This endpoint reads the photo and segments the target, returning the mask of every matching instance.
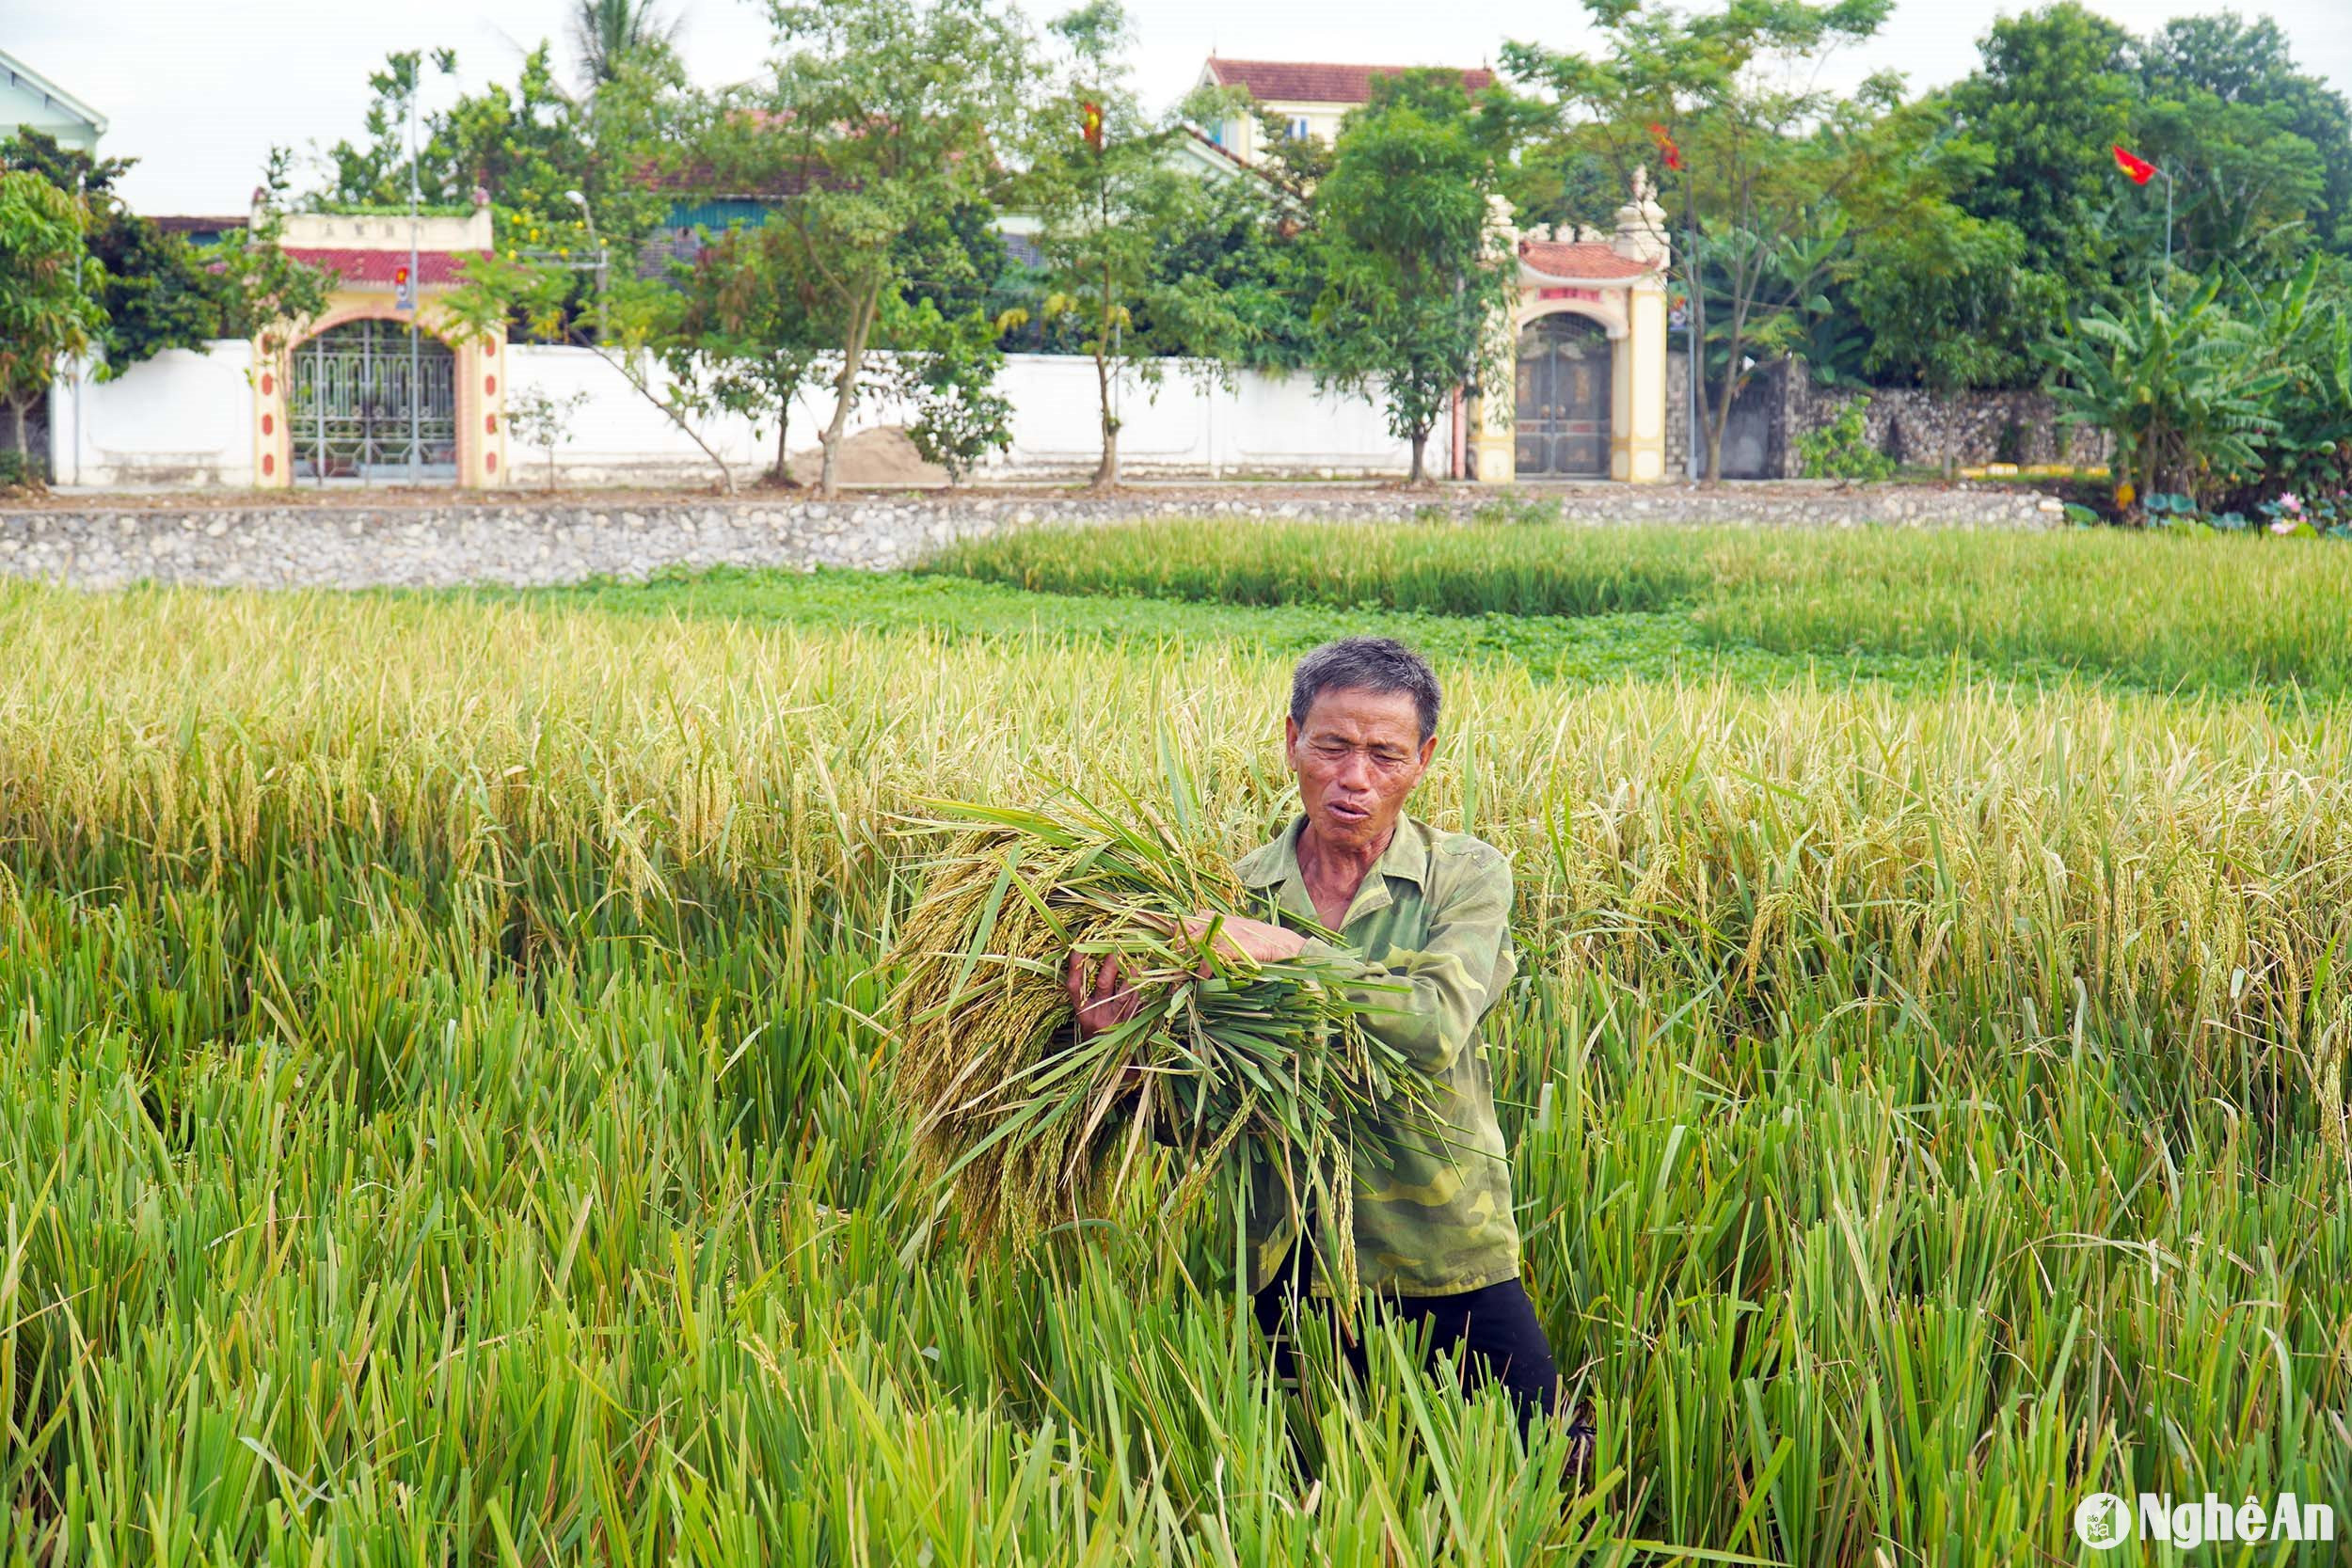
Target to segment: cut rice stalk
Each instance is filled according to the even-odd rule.
[[[1324,1216],[1328,1243],[1309,1237],[1352,1305],[1359,1279],[1349,1221],[1356,1173],[1385,1164],[1390,1130],[1429,1118],[1433,1087],[1401,1053],[1363,1026],[1368,989],[1328,958],[1258,963],[1217,952],[1216,926],[1197,938],[1182,933],[1184,916],[1243,917],[1248,895],[1221,854],[1186,843],[1145,809],[1124,818],[1070,793],[1034,812],[942,801],[916,830],[953,835],[934,859],[895,945],[893,1094],[913,1118],[920,1162],[948,1191],[973,1242],[1030,1245],[1054,1227],[1115,1207],[1154,1164],[1142,1156],[1147,1142],[1171,1148],[1172,1213],[1187,1208],[1218,1172],[1270,1166],[1295,1207]],[[1142,1005],[1124,1023],[1080,1037],[1064,975],[1073,953],[1088,963],[1111,955]]]

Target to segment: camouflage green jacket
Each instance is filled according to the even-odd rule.
[[[1509,927],[1511,871],[1502,852],[1468,833],[1444,833],[1407,815],[1347,910],[1335,944],[1311,938],[1307,952],[1353,958],[1365,980],[1386,984],[1365,991],[1367,1029],[1398,1047],[1436,1081],[1448,1130],[1391,1126],[1387,1169],[1364,1167],[1354,1190],[1354,1238],[1365,1287],[1406,1295],[1447,1295],[1517,1277],[1520,1260],[1506,1154],[1493,1105],[1490,1068],[1478,1024],[1517,972]],[[1296,858],[1302,816],[1275,839],[1237,862],[1236,872],[1259,900],[1262,917],[1283,925],[1318,920]],[[1300,1232],[1277,1173],[1260,1166],[1253,1180],[1246,1224],[1253,1291],[1267,1284]]]

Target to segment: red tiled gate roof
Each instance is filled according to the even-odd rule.
[[[1538,273],[1559,277],[1596,279],[1633,278],[1652,270],[1647,263],[1619,255],[1607,243],[1521,240],[1518,251],[1524,262]]]
[[[341,282],[346,286],[393,286],[395,269],[408,265],[409,257],[406,251],[366,250],[338,247],[285,247],[284,255],[307,264],[338,273]],[[418,282],[426,285],[453,285],[461,281],[458,271],[464,261],[482,252],[423,250],[418,255]]]
[[[1361,103],[1369,103],[1373,77],[1397,75],[1415,67],[1230,59],[1212,55],[1207,67],[1216,85],[1244,87],[1260,103],[1287,102]],[[1465,92],[1473,94],[1494,84],[1494,71],[1480,67],[1457,71]]]

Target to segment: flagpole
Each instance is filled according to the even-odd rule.
[[[2167,181],[2166,246],[2165,255],[2166,271],[2168,281],[2172,263],[2174,195],[2175,182],[2169,172],[2159,163],[2158,171]]]
[[[2172,174],[2159,163],[2152,163],[2131,152],[2119,142],[2112,149],[2116,163],[2131,179],[2135,184],[2143,188],[2151,179],[2161,175],[2167,182],[2167,199],[2164,264],[2168,277],[2172,264],[2176,182]]]

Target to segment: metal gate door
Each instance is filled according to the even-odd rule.
[[[1516,470],[1520,477],[1607,477],[1610,473],[1612,349],[1601,325],[1573,312],[1542,316],[1523,329],[1518,341],[1515,424]]]
[[[453,353],[430,335],[419,335],[412,367],[410,331],[401,323],[366,317],[333,327],[294,349],[289,418],[295,476],[317,479],[455,479],[456,434]]]

